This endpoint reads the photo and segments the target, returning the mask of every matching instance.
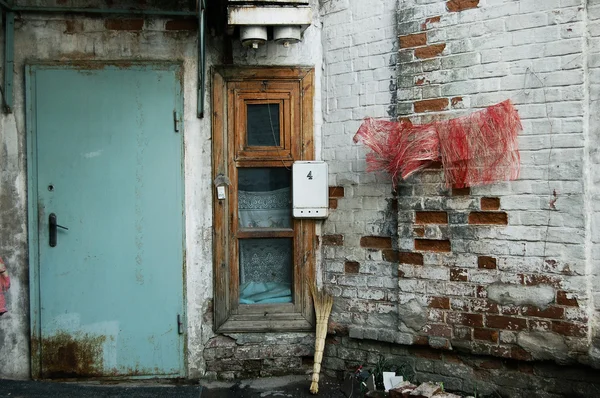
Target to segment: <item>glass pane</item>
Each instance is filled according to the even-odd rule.
[[[244,228],[291,228],[292,224],[291,193],[291,171],[284,168],[238,168],[238,211],[239,227]]]
[[[292,267],[293,247],[291,238],[279,238],[275,239],[239,239],[240,285],[240,304],[249,304],[292,303],[292,298],[291,286],[292,282]]]
[[[280,131],[279,108],[279,104],[247,104],[247,138],[248,146],[280,146]]]

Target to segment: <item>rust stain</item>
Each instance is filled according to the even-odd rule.
[[[55,335],[47,338],[43,338],[41,342],[42,372],[42,378],[72,378],[102,376],[103,372],[103,344],[106,340],[106,336],[96,336],[87,334],[79,336],[73,336],[65,332],[60,332]]]

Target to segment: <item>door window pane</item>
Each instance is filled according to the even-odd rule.
[[[239,239],[240,282],[239,288],[241,304],[258,304],[291,303],[292,299],[291,285],[292,281],[292,269],[293,247],[291,238],[279,238],[275,239]]]
[[[281,167],[282,168],[238,168],[238,211],[239,227],[244,228],[291,228],[292,224],[291,195],[291,171]]]
[[[247,104],[247,140],[248,146],[281,146],[280,139],[280,129],[279,104]]]

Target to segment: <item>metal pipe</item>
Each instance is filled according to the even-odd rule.
[[[198,118],[204,118],[204,107],[206,70],[205,61],[205,0],[200,0],[198,19],[199,17],[198,54],[198,105],[197,114]]]
[[[194,11],[173,11],[151,10],[118,9],[105,9],[83,8],[59,7],[45,7],[25,6],[7,7],[13,11],[19,12],[60,13],[72,13],[95,14],[110,14],[133,15],[171,16],[192,17],[196,17],[199,15]],[[0,2],[4,2],[4,0],[0,0]]]

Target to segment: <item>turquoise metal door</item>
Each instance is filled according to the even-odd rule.
[[[32,356],[42,364],[39,373],[43,378],[119,376],[183,376],[184,265],[182,137],[178,122],[183,108],[179,66],[154,64],[124,67],[104,66],[89,70],[60,66],[30,66],[27,74],[29,138],[30,228],[32,267]]]

